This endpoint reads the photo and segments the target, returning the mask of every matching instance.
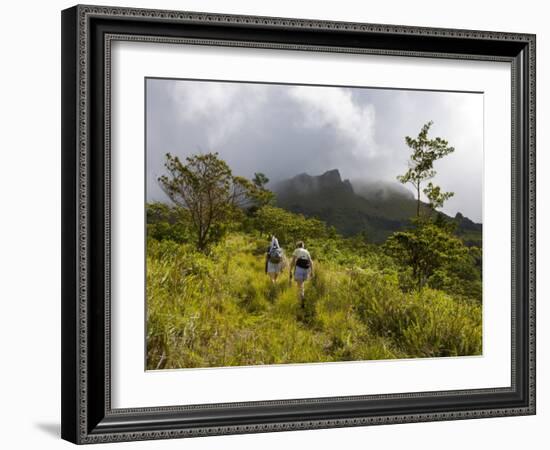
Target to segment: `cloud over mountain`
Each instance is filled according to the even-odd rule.
[[[163,164],[165,152],[170,152],[182,157],[199,152],[217,151],[237,174],[250,177],[256,172],[264,172],[274,183],[301,173],[322,173],[331,168],[338,167],[343,178],[351,179],[354,183],[394,183],[396,175],[404,172],[410,151],[403,141],[406,135],[416,136],[424,122],[435,120],[430,134],[444,137],[456,148],[455,152],[436,163],[437,176],[434,181],[447,191],[454,191],[456,195],[447,202],[445,212],[452,215],[459,211],[476,221],[481,221],[483,142],[483,99],[481,94],[390,90],[384,89],[301,86],[267,84],[148,79],[147,84],[147,194],[149,199],[166,199],[155,179],[164,172]]]

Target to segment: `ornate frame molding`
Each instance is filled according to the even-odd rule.
[[[74,378],[74,384],[63,390],[63,437],[77,443],[90,443],[322,428],[535,414],[535,51],[535,35],[524,34],[310,20],[94,6],[77,6],[64,12],[65,40],[73,39],[73,46],[64,51],[64,90],[68,90],[64,104],[63,156],[77,168],[64,167],[63,189],[73,191],[64,195],[63,203],[68,209],[62,218],[70,234],[64,236],[63,310],[66,318],[75,320],[63,327],[63,376]],[[513,183],[512,192],[522,199],[512,207],[512,228],[525,231],[527,239],[524,283],[529,295],[524,300],[526,345],[525,368],[528,398],[518,406],[442,411],[299,420],[234,425],[173,427],[142,429],[138,421],[131,431],[117,430],[116,421],[122,416],[139,416],[145,413],[164,414],[180,412],[195,408],[204,410],[232,406],[289,406],[350,400],[413,399],[428,396],[471,396],[513,392],[517,388],[515,327],[516,320],[514,307],[512,324],[514,329],[512,386],[508,388],[422,393],[260,402],[112,410],[110,399],[110,108],[110,83],[111,43],[116,40],[283,49],[297,50],[503,61],[512,63],[512,88],[525,105],[513,101],[512,139],[513,171],[525,169],[527,191]],[[93,182],[90,164],[91,96],[97,95],[90,82],[93,70],[90,26],[94,19],[121,19],[177,25],[239,26],[251,31],[265,29],[282,33],[294,30],[319,30],[342,33],[374,33],[378,36],[423,37],[479,41],[492,41],[517,45],[527,52],[527,58],[499,54],[457,53],[306,44],[188,37],[172,37],[108,32],[102,37],[105,74],[103,103],[105,108],[103,131],[104,163],[103,191],[104,211],[103,259],[105,280],[103,296],[105,300],[104,327],[105,380],[103,416],[107,421],[105,426],[91,422],[90,385],[90,327],[95,324],[91,321],[90,268],[97,261],[90,259],[92,218],[90,187]],[[515,300],[516,276],[513,276],[512,296]],[[523,217],[516,205],[522,206],[529,213]],[[513,231],[513,253],[516,247],[516,232]],[[517,255],[513,255],[513,272],[516,268]],[[73,283],[65,281],[74,273]],[[70,339],[75,341],[70,345],[64,343]],[[524,124],[519,123],[518,118],[523,118]]]

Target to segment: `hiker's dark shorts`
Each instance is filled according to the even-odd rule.
[[[303,268],[296,266],[295,269],[294,275],[294,279],[297,281],[306,281],[308,278],[310,269],[308,268]]]

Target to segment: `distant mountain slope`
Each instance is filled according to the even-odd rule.
[[[285,209],[311,217],[316,217],[335,227],[342,235],[349,236],[364,232],[370,241],[378,243],[383,242],[391,233],[405,228],[410,224],[409,219],[416,214],[416,201],[411,192],[397,183],[352,183],[348,180],[342,180],[338,169],[332,169],[319,176],[313,176],[303,173],[279,183],[274,187],[277,205]],[[466,233],[471,244],[481,239],[481,225],[475,223],[458,213],[456,219],[459,224],[458,235]],[[427,211],[428,205],[422,204],[422,208]]]

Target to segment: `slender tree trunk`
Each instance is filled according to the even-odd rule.
[[[420,183],[418,183],[417,186],[417,210],[416,214],[418,218],[420,215]]]
[[[417,266],[413,268],[413,278],[415,279],[417,287],[417,290],[420,291],[422,287],[422,273],[419,267]]]
[[[205,240],[202,234],[203,233],[199,234],[197,242],[197,248],[199,251],[203,251],[204,250],[206,246],[205,244]]]

